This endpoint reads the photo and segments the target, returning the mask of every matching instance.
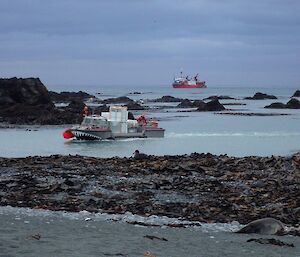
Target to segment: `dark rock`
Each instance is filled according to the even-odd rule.
[[[200,100],[191,101],[188,99],[183,99],[180,104],[177,105],[177,108],[201,108],[205,109],[206,107],[206,103],[204,101]]]
[[[143,93],[139,92],[135,91],[135,92],[128,93],[131,95],[139,95]]]
[[[300,109],[300,101],[294,98],[293,98],[286,103],[288,104],[279,103],[281,102],[276,102],[264,107],[265,108],[282,109]]]
[[[9,79],[0,79],[0,106],[3,107],[11,106],[15,104],[33,105],[47,105],[52,104],[49,93],[47,89],[40,80],[39,78],[11,78]]]
[[[246,97],[243,99],[250,100],[257,100],[272,99],[277,99],[277,97],[273,95],[269,95],[264,93],[258,92],[252,97]]]
[[[176,98],[172,96],[163,96],[163,97],[153,100],[153,102],[180,102],[184,99],[178,98]]]
[[[157,215],[162,215],[175,218],[180,217],[181,222],[167,225],[176,227],[185,226],[192,226],[200,222],[231,222],[235,220],[242,224],[248,223],[256,219],[261,219],[267,216],[282,220],[287,226],[284,235],[300,235],[297,227],[299,223],[299,203],[294,199],[300,199],[299,180],[300,154],[281,156],[260,157],[256,156],[242,157],[232,157],[225,155],[218,155],[199,153],[194,153],[190,155],[158,156],[147,155],[140,159],[119,157],[105,158],[99,158],[84,156],[68,156],[56,155],[43,157],[39,156],[20,158],[0,158],[0,206],[12,206],[76,212],[84,210],[95,212],[116,213],[123,214],[128,211],[134,214],[146,216]],[[263,224],[267,225],[266,231],[277,232],[281,225],[273,222],[270,227],[265,223],[252,227],[249,232],[263,232]]]
[[[131,120],[135,120],[135,118],[132,112],[128,112],[128,119]]]
[[[225,110],[225,107],[217,100],[213,100],[207,103],[206,102],[207,107],[207,110],[210,111],[220,111]]]
[[[235,100],[235,98],[228,96],[221,96],[223,95],[219,96],[215,95],[214,96],[210,96],[202,100],[217,100],[215,99],[220,100]]]
[[[152,236],[150,235],[146,235],[143,237],[151,240],[155,240],[153,239],[164,241],[168,241],[166,238],[162,237]]]
[[[68,92],[64,91],[60,93],[49,91],[50,96],[52,101],[55,102],[62,102],[81,101],[86,101],[86,100],[91,98],[95,98],[95,96],[82,91],[74,92]]]
[[[199,109],[205,109],[207,105],[204,101],[200,100],[195,100],[193,103],[194,107],[198,108]]]
[[[248,239],[247,242],[256,242],[262,244],[270,244],[280,246],[294,247],[294,244],[290,243],[288,243],[272,238],[271,239],[265,238],[260,238],[256,239],[252,238],[253,239]]]
[[[184,99],[176,106],[179,108],[193,108],[194,106],[193,102],[188,99]]]
[[[65,109],[69,110],[73,112],[76,111],[74,112],[79,112],[83,110],[85,106],[85,104],[81,101],[76,100],[72,100],[70,103]]]
[[[279,102],[274,102],[276,103],[271,103],[271,104],[264,107],[264,108],[277,109],[285,109],[286,107],[287,106],[283,103]]]
[[[128,110],[145,110],[145,108],[138,103],[136,102],[131,102],[126,105]]]
[[[27,79],[21,79],[13,78],[11,79],[1,79],[0,82],[1,86],[0,88],[1,96],[8,100],[1,106],[0,111],[1,120],[13,124],[51,125],[64,124],[68,123],[72,124],[81,122],[82,118],[82,112],[84,105],[84,103],[77,100],[72,101],[66,108],[55,108],[54,104],[51,102],[50,95],[46,87],[42,84],[40,80],[31,78]]]
[[[51,102],[50,104],[38,105],[32,106],[34,105],[22,104],[15,104],[10,107],[0,109],[0,114],[5,122],[8,122],[12,124],[48,124],[43,122],[48,118],[46,117],[53,116],[51,115],[55,112],[54,106]]]
[[[102,101],[105,104],[129,104],[134,103],[134,100],[131,99],[125,96],[120,96],[122,97],[113,98],[109,98]]]
[[[101,115],[102,112],[108,112],[109,110],[109,105],[108,107],[105,103],[104,105],[98,106],[94,109],[94,113],[97,114]]]
[[[246,104],[245,103],[241,103],[235,102],[237,103],[232,102],[234,103],[223,103],[223,106],[245,106]]]
[[[300,90],[296,90],[292,97],[300,97]]]
[[[241,116],[259,116],[263,117],[270,116],[286,116],[291,114],[281,113],[255,113],[239,112],[219,112],[221,113],[216,113],[220,115],[224,115]]]
[[[225,110],[225,107],[216,99],[214,100],[213,100],[207,103],[201,102],[198,103],[198,106],[197,111],[220,111]]]
[[[293,109],[300,109],[300,101],[294,98],[291,99],[291,100],[287,102],[286,107],[286,108]]]

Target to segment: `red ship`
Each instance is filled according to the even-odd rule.
[[[183,78],[182,71],[180,77],[176,78],[174,78],[174,80],[173,85],[172,83],[173,88],[206,88],[206,86],[205,81],[202,81],[198,80],[198,73],[196,76],[191,79],[188,76],[184,77]]]

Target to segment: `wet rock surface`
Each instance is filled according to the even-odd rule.
[[[241,158],[230,157],[226,155],[199,154],[195,153],[190,155],[176,156],[149,156],[145,159],[123,158],[100,158],[77,156],[67,156],[55,155],[48,157],[0,158],[0,204],[23,207],[40,208],[54,210],[63,210],[75,212],[85,210],[92,212],[123,213],[127,211],[141,215],[164,215],[170,217],[182,217],[187,220],[205,222],[225,222],[238,221],[245,224],[259,218],[272,217],[280,220],[286,224],[295,225],[299,223],[300,189],[300,154],[286,157],[258,157],[254,156]]]

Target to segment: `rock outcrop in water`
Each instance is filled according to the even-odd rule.
[[[296,90],[292,97],[300,97],[300,90]]]
[[[183,99],[180,104],[177,105],[177,108],[198,108],[195,110],[200,112],[207,111],[220,111],[225,110],[225,107],[217,100],[219,99],[215,99],[207,103],[203,102],[205,101],[199,100],[192,101],[188,99]]]
[[[68,92],[64,91],[59,93],[57,92],[49,91],[50,97],[53,102],[66,102],[77,101],[81,101],[83,102],[87,100],[93,98],[94,100],[95,96],[82,91],[74,92]]]
[[[269,95],[264,93],[258,92],[252,97],[246,97],[243,99],[250,100],[258,100],[273,99],[277,99],[277,97],[273,95]]]
[[[300,109],[300,101],[294,98],[293,98],[290,100],[285,104],[280,102],[276,102],[266,106],[263,108],[278,109]]]
[[[167,96],[163,96],[160,98],[152,100],[150,100],[148,101],[155,102],[162,102],[169,103],[176,102],[180,102],[184,99],[173,97],[174,96],[165,95]]]
[[[49,93],[46,87],[42,83],[39,78],[30,78],[22,79],[14,77],[9,79],[0,79],[0,105],[3,109],[3,107],[9,107],[13,105],[21,104],[34,106],[41,105],[50,105],[52,104]]]
[[[205,103],[201,105],[197,108],[197,111],[222,111],[226,109],[217,99],[215,99],[207,103]]]
[[[209,96],[209,97],[202,99],[205,100],[216,100],[214,99],[221,100],[236,100],[235,98],[228,96],[223,95],[217,96],[219,95],[212,95],[214,96]]]
[[[82,118],[82,106],[84,105],[82,101],[74,100],[71,101],[70,105],[64,108],[56,108],[51,99],[51,95],[47,89],[40,80],[39,78],[13,78],[9,79],[0,79],[0,122],[6,122],[12,124],[46,125],[68,124],[72,122],[72,124],[81,122]],[[83,92],[79,95],[85,95]],[[70,100],[68,95],[68,100]]]
[[[199,100],[192,101],[188,99],[183,99],[177,106],[177,108],[201,108],[201,107],[206,105],[205,101]]]
[[[292,156],[282,157],[275,156],[267,157],[258,157],[254,156],[239,158],[223,155],[201,154],[195,153],[190,155],[174,156],[148,156],[144,159],[124,158],[100,158],[77,156],[65,156],[55,155],[48,157],[0,158],[0,205],[7,205],[55,210],[77,211],[86,210],[92,212],[123,213],[127,211],[141,215],[165,215],[169,217],[182,217],[190,221],[213,222],[225,222],[238,221],[244,224],[260,218],[270,217],[278,219],[287,224],[298,225],[300,217],[299,207],[300,191],[300,155],[296,154]]]
[[[112,98],[108,98],[102,101],[103,104],[130,104],[135,103],[133,102],[135,101],[130,98],[125,96],[121,96],[121,97]]]

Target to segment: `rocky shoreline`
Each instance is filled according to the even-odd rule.
[[[266,217],[272,217],[278,219],[287,224],[299,226],[300,210],[300,154],[284,157],[258,157],[254,156],[239,158],[223,155],[201,154],[195,153],[190,155],[174,156],[145,156],[139,159],[131,158],[100,158],[77,156],[69,156],[53,155],[48,157],[0,158],[0,205],[60,210],[75,212],[86,210],[91,212],[124,213],[128,211],[137,214],[146,216],[153,215],[163,215],[192,221],[209,222],[228,222],[237,221],[244,224],[256,219]]]

